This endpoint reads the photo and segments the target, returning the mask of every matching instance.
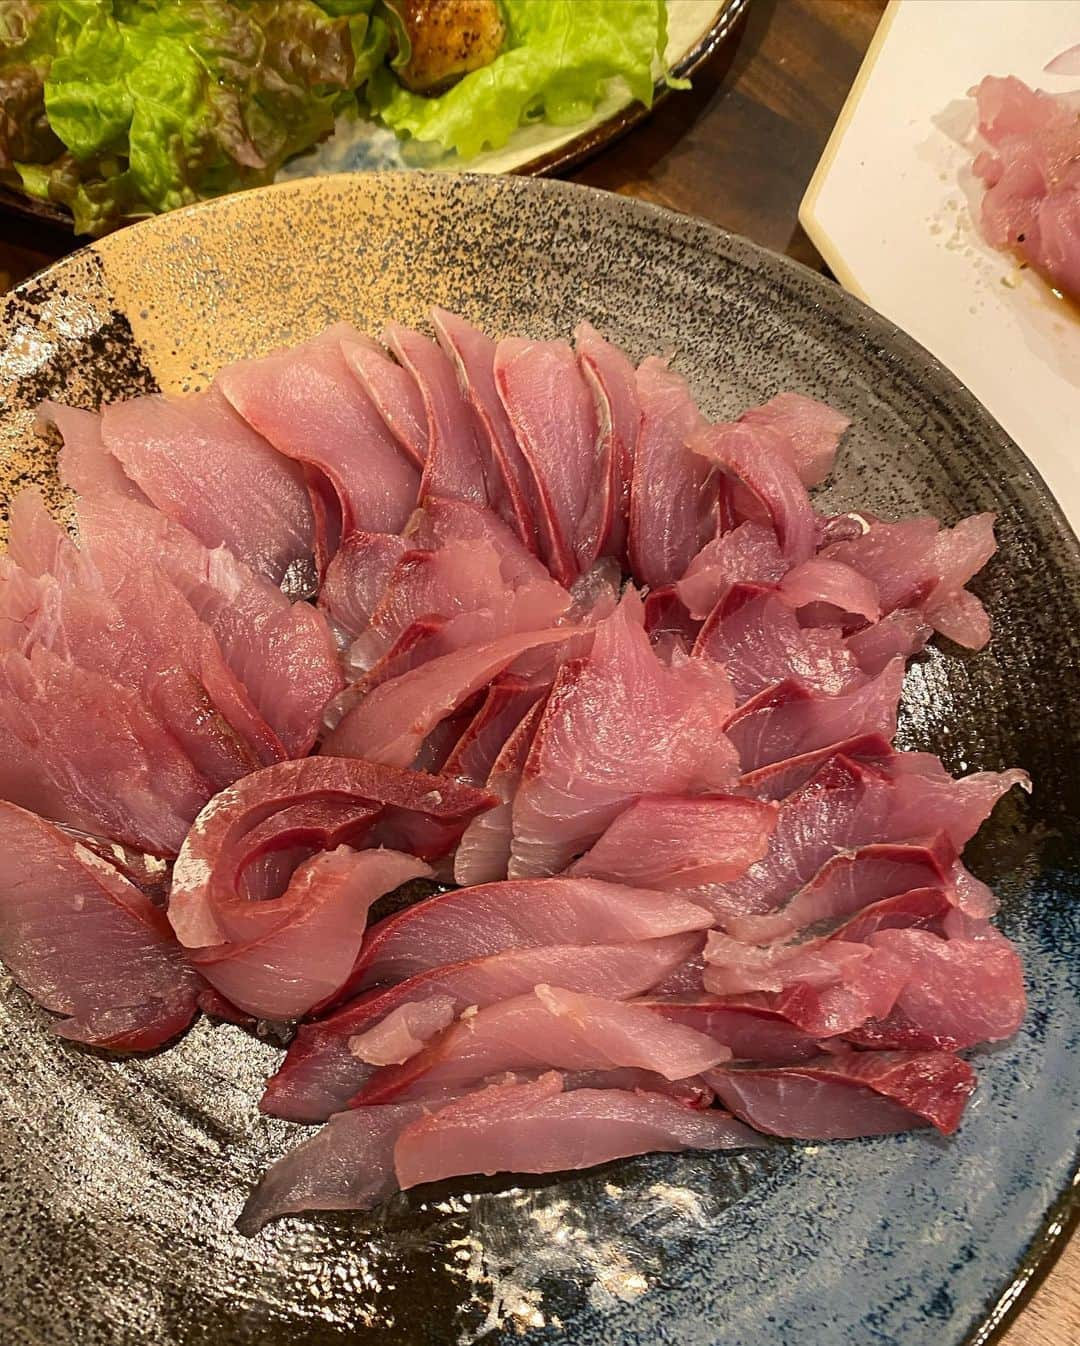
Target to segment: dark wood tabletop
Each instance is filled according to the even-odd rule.
[[[797,221],[799,203],[884,9],[886,0],[751,0],[739,30],[694,77],[692,92],[668,98],[646,122],[571,174],[573,180],[644,199],[706,219],[819,269],[823,262]],[[1003,1346],[1071,1346],[1080,1341],[1080,1240],[1076,1239],[1007,1333]],[[9,220],[0,220],[0,292],[77,246],[75,240]]]

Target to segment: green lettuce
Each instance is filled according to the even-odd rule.
[[[520,125],[542,119],[561,127],[587,120],[603,97],[610,79],[621,77],[634,97],[649,107],[653,96],[653,60],[666,46],[666,8],[664,0],[502,0],[509,33],[505,49],[490,65],[472,72],[441,96],[427,97],[407,91],[385,66],[375,71],[366,89],[367,102],[387,126],[468,158],[486,149],[499,149]]]
[[[44,111],[63,152],[44,165],[32,154],[20,155],[16,165],[25,191],[69,206],[79,232],[100,233],[123,217],[167,210],[213,195],[270,181],[284,160],[332,132],[338,112],[384,58],[388,39],[385,25],[371,14],[375,0],[84,0],[50,0],[41,8],[58,16],[82,9],[81,23],[42,19],[38,39],[51,54],[43,78]]]

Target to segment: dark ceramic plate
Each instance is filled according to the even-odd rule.
[[[558,182],[414,175],[321,178],[242,195],[125,230],[30,281],[9,297],[0,328],[3,494],[29,479],[53,486],[53,446],[33,436],[30,408],[45,394],[90,404],[160,385],[172,391],[200,385],[222,361],[303,337],[341,316],[375,331],[390,317],[419,323],[432,302],[454,307],[491,328],[561,336],[586,316],[638,354],[671,346],[708,414],[727,414],[787,387],[824,397],[855,420],[826,496],[832,508],[863,505],[883,514],[999,512],[1001,550],[979,582],[996,624],[992,648],[971,658],[937,647],[912,669],[905,691],[902,742],[937,751],[955,771],[1023,764],[1037,782],[1030,801],[1013,792],[971,848],[971,864],[1002,896],[1002,924],[1025,957],[1032,1008],[1018,1038],[980,1056],[980,1087],[958,1137],[947,1142],[925,1133],[735,1156],[648,1157],[570,1178],[462,1181],[396,1199],[376,1214],[288,1220],[247,1241],[231,1225],[251,1182],[302,1132],[259,1116],[255,1100],[280,1051],[233,1028],[200,1023],[179,1045],[150,1059],[116,1062],[61,1042],[17,989],[0,997],[0,1339],[11,1346],[296,1346],[367,1341],[394,1346],[528,1340],[549,1343],[681,1342],[685,1345],[944,1346],[990,1340],[1058,1252],[1070,1226],[1080,1103],[1080,783],[1080,591],[1077,543],[1032,467],[966,392],[915,343],[817,275],[695,221]]]
[[[539,123],[519,129],[501,150],[488,152],[467,163],[452,155],[439,167],[453,171],[460,168],[487,173],[511,172],[531,176],[561,173],[602,150],[650,115],[651,110],[672,93],[666,78],[656,81],[651,109],[630,98],[628,88],[615,86],[583,127],[570,128]],[[429,146],[416,146],[368,119],[340,120],[334,135],[311,151],[292,159],[277,175],[277,180],[344,172],[433,167]],[[668,40],[665,54],[673,77],[688,78],[732,36],[750,0],[668,0]],[[42,227],[61,236],[73,233],[73,219],[66,208],[26,196],[12,188],[0,184],[0,211],[20,218],[24,225]]]

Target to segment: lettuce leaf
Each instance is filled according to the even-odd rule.
[[[563,127],[588,119],[606,91],[609,79],[622,77],[634,97],[649,107],[653,96],[652,60],[664,51],[666,39],[666,8],[664,0],[502,0],[509,31],[505,50],[490,65],[472,72],[440,97],[425,97],[406,90],[385,66],[376,71],[366,87],[367,102],[387,126],[468,158],[486,149],[499,149],[521,124],[542,119]]]
[[[268,182],[285,159],[332,132],[337,113],[385,56],[388,40],[385,24],[371,16],[373,0],[110,0],[46,0],[34,37],[50,55],[43,65],[44,108],[53,137],[50,154],[14,153],[24,190],[71,207],[80,232],[100,233],[126,216],[166,210],[227,191]],[[0,31],[0,73],[6,48]]]

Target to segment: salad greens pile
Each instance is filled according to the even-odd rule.
[[[651,103],[653,58],[666,47],[666,0],[499,0],[508,35],[499,56],[434,98],[408,91],[394,74],[408,59],[408,40],[400,11],[410,0],[0,0],[0,180],[38,198],[64,205],[73,213],[77,233],[100,234],[124,220],[270,181],[284,160],[325,138],[346,110],[376,116],[393,130],[468,156],[503,145],[518,126],[536,119],[567,126],[590,116],[612,77],[621,76],[635,98]]]

